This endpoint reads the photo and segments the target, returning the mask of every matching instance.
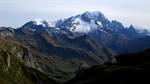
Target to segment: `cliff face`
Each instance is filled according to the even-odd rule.
[[[33,56],[31,54],[26,47],[20,44],[15,42],[10,42],[9,40],[9,42],[2,39],[0,39],[0,45],[1,43],[0,47],[0,51],[3,52],[4,56],[5,55],[7,56],[5,57],[7,60],[8,67],[9,67],[11,63],[10,62],[12,61],[11,58],[13,56],[22,62],[29,67],[36,68],[34,69],[39,69],[40,71],[40,68]]]
[[[40,83],[44,83],[50,81],[48,82],[56,83],[53,81],[47,76],[41,72],[37,70],[40,70],[40,68],[38,64],[34,58],[30,53],[26,47],[18,43],[5,41],[4,39],[0,39],[0,80],[2,84],[14,83],[17,84],[32,84],[40,82]]]

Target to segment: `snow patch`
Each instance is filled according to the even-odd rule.
[[[33,21],[35,21],[37,25],[43,25],[41,26],[46,27],[46,25],[44,23],[46,20],[38,18]]]
[[[97,24],[102,27],[102,23],[98,21],[97,20]]]
[[[140,30],[140,29],[144,30],[145,29],[149,31],[150,33],[150,26],[148,25],[135,25],[135,28]]]
[[[100,12],[98,11],[89,12],[91,13],[91,15],[95,16],[99,16]]]
[[[35,32],[37,30],[35,29],[29,28],[31,29],[28,30]]]
[[[73,18],[72,21],[73,19],[72,25],[69,29],[69,26],[68,28],[71,32],[82,33],[88,33],[92,30],[94,30],[98,28],[98,26],[95,22],[95,20],[93,20],[89,23],[84,21],[79,17],[77,18]],[[101,23],[98,24],[101,25]]]
[[[56,21],[51,22],[47,20],[38,18],[39,19],[35,19],[34,21],[36,24],[37,25],[42,25],[44,27],[54,27],[56,25]]]
[[[93,12],[88,11],[84,13],[90,17],[96,17],[100,15],[100,12],[98,11],[91,11]]]

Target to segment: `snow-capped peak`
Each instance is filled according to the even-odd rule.
[[[90,12],[92,11],[88,11],[84,13],[87,14],[89,16],[99,16],[100,14],[100,12],[98,11],[94,11]]]
[[[44,27],[48,26],[49,22],[46,20],[38,18],[38,19],[33,20],[33,23],[34,21],[36,25],[42,25]]]
[[[37,18],[32,21],[34,21],[38,24],[36,25],[39,25],[43,23],[44,21],[48,21],[47,20],[39,18]]]
[[[85,13],[80,16],[82,16],[86,17],[92,20],[99,20],[100,22],[100,19],[106,19],[106,18],[101,12],[97,11],[91,11],[93,12],[88,11],[86,12]]]
[[[103,25],[102,25],[100,21],[92,20],[89,22],[83,20],[81,16],[80,18],[79,14],[78,16],[72,17],[68,19],[67,19],[63,22],[61,23],[63,24],[58,27],[61,28],[65,28],[67,30],[71,31],[73,33],[78,33],[79,35],[79,33],[83,34],[84,33],[85,34],[86,32],[86,34],[90,32],[91,31],[96,30],[100,28],[102,28]]]
[[[51,22],[47,20],[38,18],[32,21],[37,25],[42,25],[44,27],[54,27],[56,22],[56,21]]]
[[[97,11],[91,12],[88,11],[86,12],[85,13],[70,17],[66,19],[60,20],[58,21],[55,27],[57,27],[63,30],[66,30],[71,32],[75,34],[77,33],[77,34],[81,33],[79,34],[87,34],[92,31],[98,30],[102,30],[103,26],[103,24],[107,22],[108,21],[103,14]]]

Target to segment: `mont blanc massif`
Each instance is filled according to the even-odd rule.
[[[4,27],[0,27],[0,83],[3,84],[92,84],[108,84],[112,83],[117,84],[141,84],[150,83],[150,36],[150,32],[145,29],[136,29],[133,25],[129,25],[129,27],[125,27],[119,22],[115,20],[111,21],[104,16],[101,12],[90,12],[88,11],[84,13],[64,19],[57,20],[51,22],[46,20],[40,19],[33,20],[26,23],[22,26],[18,28]]]

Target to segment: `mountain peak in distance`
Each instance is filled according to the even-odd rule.
[[[91,11],[93,12],[89,11],[84,12],[86,13],[81,14],[81,16],[82,20],[83,20],[90,23],[92,20],[96,21],[100,21],[104,26],[106,23],[109,23],[108,19],[104,16],[104,14],[98,11]]]

